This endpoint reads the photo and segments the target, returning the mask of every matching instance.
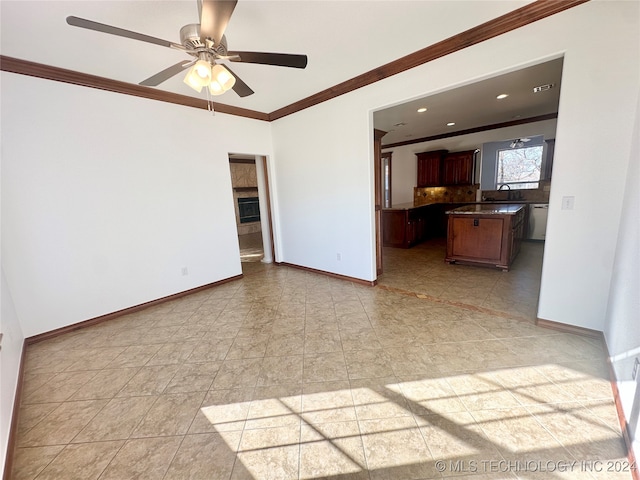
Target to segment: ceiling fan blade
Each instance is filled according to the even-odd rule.
[[[181,50],[187,50],[184,46],[165,40],[139,33],[104,24],[81,18],[73,16],[69,16],[65,19],[69,25],[105,33],[137,40],[162,46],[170,48],[175,48]]]
[[[307,65],[307,55],[272,53],[254,52],[234,51],[227,54],[230,56],[237,56],[240,58],[230,58],[231,61],[247,63],[252,63],[279,66],[304,69]]]
[[[148,86],[156,86],[181,72],[195,63],[195,60],[186,60],[178,63],[154,75],[139,83],[139,85]]]
[[[202,0],[200,23],[200,32],[201,38],[209,38],[213,40],[215,46],[219,45],[221,41],[237,2],[237,0]]]
[[[251,95],[255,93],[245,82],[240,79],[236,73],[231,70],[227,65],[221,65],[226,69],[235,77],[236,81],[232,89],[241,97],[245,97]]]

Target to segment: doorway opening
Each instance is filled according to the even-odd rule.
[[[382,212],[376,218],[376,257],[385,261],[378,267],[378,282],[443,302],[452,301],[509,313],[522,318],[535,319],[537,314],[544,244],[527,242],[516,261],[516,270],[507,274],[471,266],[452,268],[443,264],[447,233],[447,211],[469,204],[514,201],[526,204],[547,204],[551,187],[551,168],[562,76],[563,57],[557,57],[498,75],[391,106],[373,112],[375,192],[376,215],[379,205]],[[506,175],[508,165],[503,161],[503,177],[498,177],[498,157],[491,163],[482,145],[506,141],[510,147],[533,146],[535,135],[542,137],[535,160],[530,162],[538,175]],[[393,153],[393,163],[390,167],[391,206],[384,205],[385,184],[381,181],[384,165],[380,159]],[[548,86],[545,91],[537,91],[535,85]],[[520,187],[517,194],[509,192],[509,183],[513,189]],[[494,178],[491,186],[485,185],[489,177]],[[500,191],[496,181],[507,185]]]
[[[272,230],[267,161],[266,157],[253,155],[235,154],[229,154],[230,173],[234,200],[234,206],[241,263],[245,264],[256,263],[272,263],[274,259],[273,236]]]

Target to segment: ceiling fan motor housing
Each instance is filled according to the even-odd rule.
[[[212,50],[217,55],[223,56],[227,54],[227,43],[226,38],[224,35],[219,45],[213,45],[213,41],[201,37],[199,24],[189,24],[184,26],[180,30],[180,43],[189,50],[197,51],[191,54],[196,57],[197,55],[204,50]]]

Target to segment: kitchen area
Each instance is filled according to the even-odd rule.
[[[472,150],[450,153],[445,150],[422,152],[416,154],[416,176],[418,185],[413,188],[413,201],[389,206],[382,210],[383,247],[410,248],[431,238],[448,238],[447,262],[486,264],[507,270],[518,252],[521,240],[544,241],[546,233],[546,218],[551,181],[550,177],[554,141],[550,139],[542,150],[546,157],[540,163],[546,165],[546,178],[538,178],[536,188],[516,189],[505,183],[506,187],[495,190],[482,190],[477,178],[480,168],[480,150]],[[471,228],[462,227],[468,220],[472,222]],[[474,248],[486,254],[473,253]]]
[[[491,309],[529,320],[536,317],[549,197],[552,183],[554,149],[563,58],[553,60],[435,95],[415,100],[374,113],[374,126],[380,137],[381,177],[380,235],[383,268],[378,283],[430,299]]]
[[[544,241],[546,233],[546,218],[551,180],[553,145],[554,141],[550,140],[542,150],[546,154],[544,160],[546,178],[538,178],[536,188],[514,189],[506,182],[496,190],[482,190],[480,183],[475,183],[480,169],[479,149],[451,153],[441,150],[416,153],[416,176],[418,185],[413,188],[413,201],[389,206],[382,210],[383,247],[410,248],[431,238],[446,238],[448,247],[446,261],[450,263],[469,263],[491,265],[507,270],[517,254],[522,240]],[[471,228],[466,227],[467,221],[471,221]]]
[[[438,302],[490,310],[518,320],[534,321],[536,317],[551,179],[554,139],[541,143],[540,178],[525,188],[517,188],[519,184],[483,190],[481,179],[483,144],[479,148],[450,153],[443,149],[414,153],[416,186],[411,187],[412,201],[383,206],[381,213],[381,232],[383,251],[383,273],[379,277],[379,284]]]
[[[516,240],[509,242],[499,237],[512,252],[502,259],[476,258],[476,263],[508,270],[522,241],[544,242],[555,147],[555,135],[563,59],[559,58],[397,106],[374,113],[374,127],[383,133],[380,150],[384,167],[381,182],[383,203],[381,219],[382,247],[409,248],[433,238],[449,239],[451,251],[445,257],[452,263],[472,263],[473,257],[460,251],[463,245],[486,241],[497,236],[497,228],[483,240],[479,237],[474,242],[461,240],[459,231],[465,218],[471,219],[473,228],[464,230],[466,236],[481,231],[494,220],[502,219],[501,223],[511,223],[507,217],[515,215],[519,227],[514,233]],[[505,205],[520,205],[518,212],[505,213]],[[449,217],[458,219],[450,224]]]

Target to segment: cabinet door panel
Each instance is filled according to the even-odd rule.
[[[383,211],[382,218],[383,242],[383,246],[398,247],[405,247],[406,228],[407,222],[405,212],[399,211]]]
[[[468,185],[473,183],[473,161],[474,151],[465,151],[463,152],[457,152],[446,155],[443,162],[443,172],[442,179],[444,185]]]
[[[499,262],[502,254],[502,244],[503,222],[503,218],[474,218],[470,216],[459,217],[455,216],[450,219],[453,223],[453,233],[452,253],[454,256],[467,257],[481,260],[494,261]]]
[[[455,160],[451,158],[445,158],[442,179],[442,184],[446,186],[447,185],[456,185]]]
[[[441,182],[442,159],[446,151],[442,150],[442,151],[423,152],[417,154],[417,186],[420,187],[439,186]]]

